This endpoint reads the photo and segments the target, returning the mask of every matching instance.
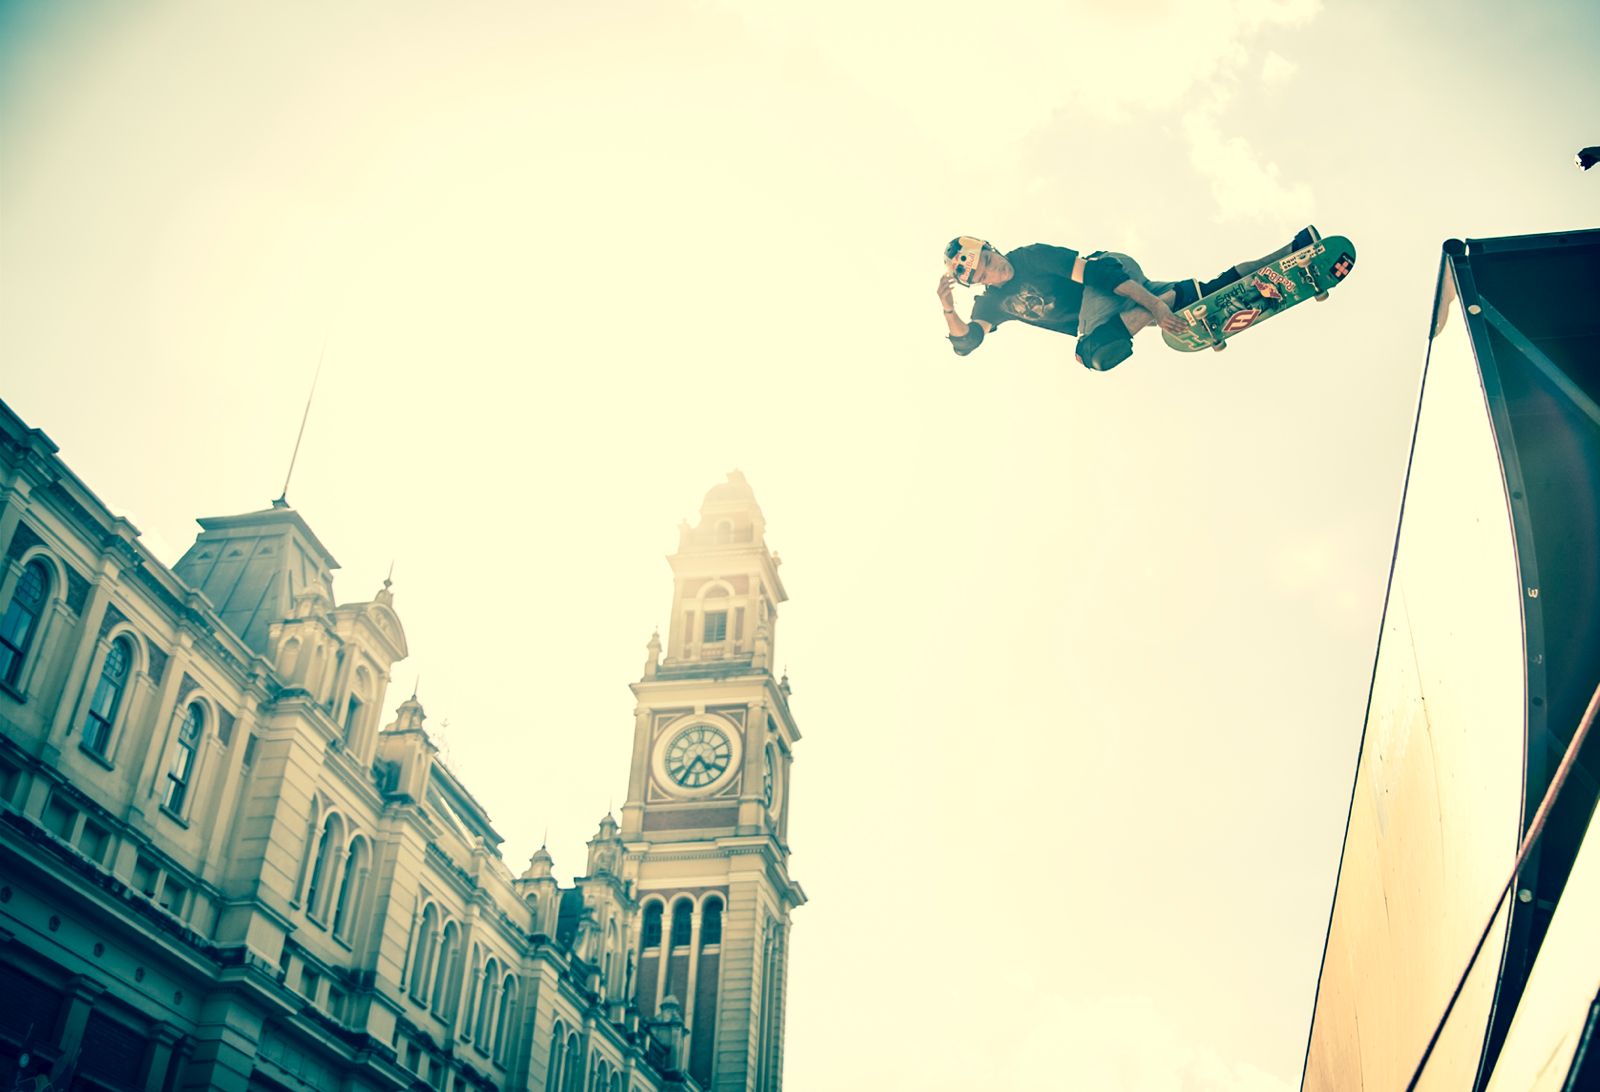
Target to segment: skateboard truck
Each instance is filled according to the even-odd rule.
[[[1196,316],[1210,338],[1212,342],[1211,347],[1214,351],[1223,351],[1226,347],[1226,336],[1218,332],[1217,328],[1213,326],[1207,310],[1202,310]]]
[[[1305,260],[1296,263],[1301,269],[1314,291],[1314,299],[1319,302],[1327,301],[1329,295],[1329,289],[1323,285],[1317,274],[1313,263],[1309,260]]]

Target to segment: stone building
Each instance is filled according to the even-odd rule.
[[[632,758],[621,822],[607,814],[590,843],[584,874],[562,887],[544,848],[515,876],[484,807],[440,760],[414,693],[384,722],[385,693],[408,642],[388,581],[366,602],[336,601],[333,555],[288,505],[201,521],[199,537],[169,569],[59,459],[55,444],[0,403],[0,1087],[54,1073],[54,1086],[94,1089],[551,1089],[563,1092],[780,1089],[790,912],[805,900],[786,868],[790,761],[799,733],[789,709],[789,683],[772,670],[777,607],[786,597],[753,493],[737,472],[707,494],[697,524],[681,528],[666,646],[654,636],[636,693]]]

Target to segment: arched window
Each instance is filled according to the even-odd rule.
[[[500,967],[496,959],[490,958],[485,967],[478,1018],[472,1039],[485,1054],[489,1054],[495,1028],[494,1022],[498,1013]]]
[[[671,946],[675,949],[687,946],[690,942],[692,931],[692,903],[687,899],[681,899],[674,903],[671,922]]]
[[[191,786],[199,743],[202,737],[205,720],[204,708],[198,702],[189,704],[180,728],[167,778],[167,783],[162,806],[172,814],[182,816]]]
[[[460,960],[460,940],[458,926],[453,921],[445,925],[441,939],[438,958],[438,972],[432,995],[431,1008],[441,1019],[448,1019],[453,985]]]
[[[720,944],[722,927],[723,905],[721,898],[713,895],[703,904],[701,927],[701,946]]]
[[[428,996],[434,949],[437,942],[437,931],[438,915],[435,907],[431,902],[425,909],[418,928],[413,960],[411,990],[412,999],[423,1004]]]
[[[569,1033],[563,1066],[564,1070],[565,1092],[581,1092],[584,1078],[584,1061],[581,1042],[576,1032]]]
[[[318,846],[306,898],[306,911],[309,916],[319,922],[325,922],[332,889],[339,881],[338,871],[343,854],[344,828],[343,820],[336,812],[327,816]]]
[[[656,901],[652,901],[645,906],[642,928],[641,945],[645,948],[659,947],[662,940],[663,903]]]
[[[121,702],[133,655],[131,641],[124,636],[113,641],[107,652],[98,682],[92,695],[83,728],[82,745],[97,755],[104,757],[108,748],[117,711]]]
[[[363,668],[358,668],[355,674],[354,684],[346,706],[343,729],[343,741],[347,747],[359,746],[361,742],[363,715],[369,690],[369,673]]]
[[[478,944],[473,944],[470,968],[465,978],[466,1000],[465,1011],[460,1034],[464,1037],[470,1037],[470,1030],[476,1017],[480,1001],[479,994],[481,985],[479,971],[481,956]]]
[[[562,1075],[562,1061],[563,1043],[566,1031],[564,1023],[558,1019],[555,1023],[552,1038],[545,1088],[551,1092],[559,1092]]]
[[[0,616],[0,680],[10,687],[17,683],[42,617],[50,586],[49,570],[45,562],[35,559],[24,567],[4,614]]]
[[[359,835],[350,842],[335,908],[332,926],[335,936],[342,938],[347,937],[355,917],[359,912],[360,903],[369,869],[370,852],[365,838]]]
[[[606,997],[616,992],[616,986],[613,980],[613,975],[620,944],[616,923],[614,921],[608,924],[603,948],[601,990],[602,997]]]
[[[515,978],[508,974],[502,982],[499,1012],[494,1037],[493,1057],[498,1062],[504,1062],[505,1048],[510,1036],[510,1027],[516,1011],[517,985]]]

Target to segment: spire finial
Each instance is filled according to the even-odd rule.
[[[392,580],[394,569],[394,561],[392,558],[388,573],[383,582],[383,586],[386,590],[392,586]]]

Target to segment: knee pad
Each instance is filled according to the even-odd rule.
[[[1076,356],[1079,362],[1091,370],[1108,371],[1133,355],[1132,338],[1119,316],[1113,316],[1093,331],[1078,339]]]

